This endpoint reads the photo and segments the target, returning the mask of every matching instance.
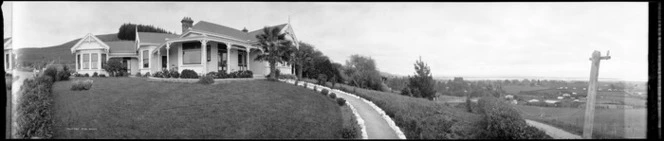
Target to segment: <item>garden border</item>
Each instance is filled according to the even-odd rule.
[[[370,101],[353,94],[349,93],[336,89],[326,88],[328,87],[318,85],[316,84],[305,82],[302,83],[308,83],[307,88],[311,87],[313,90],[313,86],[315,86],[318,88],[322,88],[316,91],[318,91],[324,89],[326,89],[330,91],[336,91],[337,93],[341,93],[360,99],[365,102],[367,103],[382,116],[383,119],[387,121],[389,126],[395,131],[399,139],[407,139],[404,134],[391,118],[379,107],[374,104],[374,103]],[[364,128],[363,131],[363,135],[367,133],[366,132]]]
[[[162,78],[154,77],[150,76],[149,78],[148,76],[148,81],[156,81],[171,82],[190,83],[195,83],[199,81],[199,78]],[[256,80],[261,78],[224,78],[222,79],[214,79],[214,82],[222,82],[241,81]],[[139,78],[141,77],[136,77]]]

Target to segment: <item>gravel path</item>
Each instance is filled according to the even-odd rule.
[[[381,115],[376,111],[367,103],[359,99],[343,94],[337,94],[337,96],[341,97],[347,100],[350,104],[354,106],[357,111],[365,122],[368,139],[399,139],[395,132],[389,125],[387,121],[383,119]]]
[[[558,128],[542,123],[531,120],[526,119],[526,123],[543,131],[550,136],[555,139],[582,139],[582,137],[581,136],[570,133]]]

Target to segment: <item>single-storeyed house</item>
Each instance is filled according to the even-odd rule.
[[[247,70],[253,71],[254,77],[263,77],[269,73],[269,63],[253,60],[265,51],[257,45],[256,35],[263,34],[262,28],[250,32],[246,29],[240,30],[205,21],[200,21],[195,24],[188,16],[181,21],[182,27],[182,34],[178,35],[162,33],[136,32],[136,41],[114,41],[104,42],[89,33],[72,47],[71,52],[76,56],[76,72],[83,74],[91,74],[95,72],[102,74],[108,74],[102,69],[104,62],[112,58],[121,58],[131,74],[139,73],[144,74],[149,72],[153,74],[164,69],[176,68],[180,72],[185,69],[189,69],[201,74],[220,71],[229,73],[234,71]],[[287,39],[297,45],[297,39],[290,24],[286,23],[267,28],[280,28],[282,33],[287,33]],[[276,64],[281,74],[293,74],[293,69],[291,65],[283,64]]]
[[[3,61],[4,67],[4,71],[8,73],[12,73],[10,72],[14,69],[15,63],[15,58],[16,56],[13,49],[12,48],[12,39],[11,37],[9,38],[4,39],[4,63]]]

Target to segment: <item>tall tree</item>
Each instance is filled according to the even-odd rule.
[[[416,71],[414,76],[410,78],[410,80],[408,86],[411,90],[411,94],[416,97],[421,97],[426,98],[432,100],[436,97],[435,82],[432,77],[429,66],[424,63],[421,59],[421,56],[420,59],[416,61],[414,65],[415,71]]]
[[[290,61],[290,57],[292,56],[292,52],[289,48],[293,45],[291,41],[286,39],[286,33],[280,33],[281,28],[277,27],[268,28],[270,27],[263,27],[263,33],[256,36],[258,40],[258,44],[264,51],[264,53],[259,55],[254,59],[257,61],[268,61],[270,68],[269,80],[275,80],[277,79],[275,75],[276,67],[276,63],[286,63]]]
[[[297,75],[298,79],[302,79],[302,75],[305,63],[306,64],[312,61],[312,56],[314,52],[314,50],[313,45],[303,42],[299,42],[299,49],[292,48],[290,49],[295,49],[291,62],[293,65],[297,66]]]
[[[381,91],[383,90],[381,77],[376,67],[375,61],[371,58],[355,54],[350,56],[350,60],[346,60],[346,64],[344,67],[344,72],[349,78],[350,84],[363,88],[368,88]]]

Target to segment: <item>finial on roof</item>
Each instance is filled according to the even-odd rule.
[[[246,33],[247,32],[249,31],[245,28],[247,27],[244,27],[244,29],[242,31]]]

